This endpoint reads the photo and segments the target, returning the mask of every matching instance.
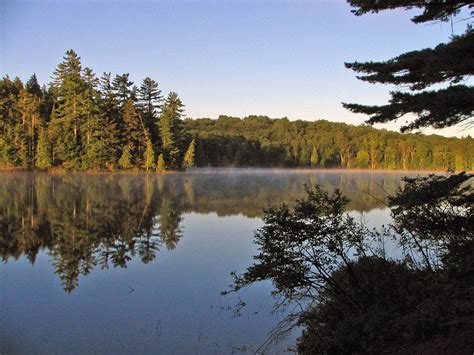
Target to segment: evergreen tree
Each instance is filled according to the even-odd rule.
[[[155,162],[155,154],[153,148],[153,146],[151,140],[148,140],[147,142],[145,154],[144,159],[145,163],[145,167],[147,171],[150,169],[154,169],[156,165]]]
[[[432,49],[425,49],[408,52],[384,62],[345,63],[347,67],[361,74],[358,78],[367,82],[399,85],[403,88],[408,87],[413,93],[398,91],[391,92],[391,98],[387,105],[377,106],[371,106],[356,104],[342,104],[348,109],[356,113],[363,113],[370,116],[368,123],[372,124],[393,121],[412,112],[416,117],[414,121],[402,127],[402,131],[412,130],[429,126],[440,128],[451,126],[461,122],[472,121],[474,109],[474,87],[460,83],[467,83],[474,73],[473,59],[474,43],[474,30],[469,26],[463,35],[453,37],[449,43],[439,45]],[[353,13],[360,15],[370,12],[377,12],[388,9],[404,8],[406,9],[419,8],[424,12],[411,20],[416,23],[422,23],[435,20],[447,21],[460,12],[462,8],[472,7],[472,1],[407,1],[403,0],[387,1],[365,0],[347,0],[354,8]],[[450,84],[446,87],[430,91],[424,90],[432,86],[441,84]]]
[[[84,68],[83,73],[85,85],[85,95],[88,99],[85,104],[84,110],[85,114],[84,122],[81,128],[82,144],[82,160],[84,168],[100,168],[105,167],[109,157],[107,143],[104,139],[106,131],[107,122],[105,116],[101,111],[100,100],[100,94],[98,90],[99,79],[97,79],[91,69]]]
[[[129,169],[133,167],[132,158],[131,149],[129,145],[125,145],[121,156],[118,162],[121,168],[125,169]]]
[[[112,88],[119,104],[122,108],[128,100],[133,99],[133,92],[132,88],[133,82],[129,80],[129,74],[128,73],[124,74],[115,76],[112,82]]]
[[[166,99],[161,111],[159,125],[162,143],[162,149],[168,161],[168,166],[172,169],[180,169],[182,165],[182,152],[184,149],[183,145],[184,141],[184,132],[183,123],[181,119],[184,106],[176,93],[171,92]]]
[[[35,166],[41,169],[46,169],[52,166],[51,146],[49,140],[47,132],[44,128],[40,131],[37,150]]]
[[[144,148],[148,139],[148,134],[145,127],[143,126],[140,114],[132,100],[128,99],[123,109],[122,118],[123,123],[124,127],[124,139],[127,143],[131,150],[131,154],[141,159],[141,155]]]
[[[195,139],[193,139],[190,144],[185,154],[184,159],[184,163],[185,167],[195,167],[196,165],[195,160],[195,156],[196,144]]]
[[[465,7],[470,8],[474,7],[471,0],[428,1],[408,0],[393,0],[389,1],[369,0],[348,0],[348,2],[354,9],[350,11],[357,16],[360,16],[369,13],[377,13],[380,11],[396,9],[402,8],[406,10],[410,10],[414,8],[423,10],[422,14],[417,15],[412,18],[413,23],[423,23],[431,21],[449,21],[453,15],[459,14],[460,10]]]
[[[158,126],[157,125],[159,119],[158,115],[160,107],[161,102],[163,97],[157,83],[152,78],[147,77],[143,81],[138,91],[138,97],[139,103],[142,113],[144,125],[150,134],[150,138],[153,144],[158,144],[159,138]]]
[[[108,147],[105,141],[100,138],[101,136],[100,132],[97,132],[97,134],[94,134],[92,142],[89,144],[87,149],[83,156],[83,164],[84,168],[102,168],[106,167],[109,162]]]
[[[41,98],[39,110],[42,123],[46,125],[49,123],[54,105],[57,99],[56,99],[54,87],[51,85],[48,86],[44,85],[41,89]]]
[[[157,165],[157,171],[162,172],[166,170],[166,165],[164,157],[162,153],[161,153],[158,158]]]
[[[122,140],[121,128],[123,129],[121,124],[120,109],[113,90],[111,82],[111,73],[103,73],[99,81],[100,83],[100,95],[99,105],[101,114],[103,117],[103,123],[101,139],[105,143],[107,159],[108,163],[114,165],[117,161],[119,152],[123,143]]]
[[[41,123],[40,119],[39,106],[40,98],[35,96],[27,91],[26,89],[22,89],[19,94],[18,98],[16,111],[18,116],[15,139],[18,163],[24,167],[33,167],[36,152],[37,132],[38,128]]]
[[[17,103],[20,91],[23,90],[23,84],[19,78],[12,80],[6,75],[0,82],[0,164],[3,166],[11,166],[17,164],[16,146],[15,143],[17,124],[18,124]]]
[[[40,85],[35,74],[34,73],[26,83],[25,86],[25,90],[30,94],[36,97],[41,98],[43,95],[43,93]]]
[[[51,128],[53,140],[53,155],[55,162],[64,164],[68,167],[78,167],[81,155],[81,130],[87,117],[90,113],[91,106],[90,99],[85,80],[82,75],[82,68],[80,58],[73,50],[68,50],[64,58],[63,62],[59,64],[54,74],[53,83],[57,98],[51,120]]]

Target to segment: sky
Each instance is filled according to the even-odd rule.
[[[398,10],[355,17],[345,0],[281,1],[268,0],[212,1],[176,1],[34,0],[0,0],[0,75],[18,76],[25,81],[35,72],[41,84],[48,82],[66,50],[72,48],[81,56],[83,65],[91,68],[99,75],[104,72],[129,73],[136,85],[148,76],[156,80],[165,94],[175,90],[186,106],[186,116],[194,118],[204,117],[215,118],[222,114],[242,117],[253,114],[309,120],[323,119],[361,125],[368,117],[353,114],[342,107],[341,102],[352,102],[364,104],[385,104],[394,85],[373,85],[357,80],[355,73],[344,67],[344,62],[388,59],[407,51],[434,46],[449,39],[452,34],[450,23],[414,25],[409,19],[415,12]],[[474,135],[474,129],[460,126],[442,130],[423,129],[423,133],[463,136]],[[398,124],[377,125],[376,127],[395,130],[407,120],[403,117]],[[454,23],[454,35],[463,33],[467,23]]]

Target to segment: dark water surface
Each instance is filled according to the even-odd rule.
[[[262,283],[237,295],[221,296],[220,292],[227,289],[232,280],[229,274],[232,270],[242,271],[251,264],[257,247],[252,243],[253,231],[262,225],[261,217],[264,208],[270,204],[293,203],[295,199],[304,196],[304,184],[320,184],[327,189],[338,188],[351,199],[349,210],[354,214],[362,214],[369,224],[378,225],[389,222],[389,213],[383,203],[387,192],[394,192],[400,184],[401,173],[299,170],[198,169],[190,172],[164,175],[128,174],[78,174],[56,175],[41,173],[18,173],[0,174],[0,250],[2,261],[0,272],[0,354],[35,353],[41,354],[90,353],[111,354],[124,353],[201,354],[252,353],[265,341],[268,333],[284,315],[272,313],[271,283]],[[284,353],[299,335],[295,334],[270,349],[270,353]]]

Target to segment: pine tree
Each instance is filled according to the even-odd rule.
[[[109,162],[108,147],[105,141],[101,139],[101,134],[99,131],[93,134],[92,141],[88,144],[87,149],[83,155],[82,159],[83,161],[83,167],[87,169],[94,168],[102,168],[106,167]]]
[[[73,50],[67,50],[64,61],[58,65],[53,77],[53,84],[57,98],[55,105],[54,115],[51,119],[51,126],[53,141],[53,155],[55,160],[69,168],[78,167],[80,161],[82,146],[81,130],[87,117],[90,113],[91,105],[87,86],[82,74],[82,68],[80,58]]]
[[[145,127],[143,125],[141,119],[140,114],[132,100],[128,99],[123,109],[122,118],[124,130],[124,139],[127,143],[131,150],[131,154],[140,158],[144,147],[146,147],[146,143],[148,139],[148,134]]]
[[[125,105],[128,100],[133,99],[133,92],[132,88],[133,82],[129,80],[129,74],[128,73],[124,74],[115,76],[112,82],[112,88],[114,92],[115,96],[121,107]]]
[[[403,132],[430,126],[436,128],[441,128],[472,120],[474,109],[474,87],[463,83],[468,83],[474,72],[472,61],[474,46],[474,31],[469,25],[466,32],[459,36],[453,36],[450,42],[446,44],[441,44],[432,49],[417,50],[405,53],[384,62],[345,63],[347,67],[361,74],[358,79],[372,83],[394,84],[404,88],[408,87],[412,92],[393,91],[388,104],[380,106],[373,106],[343,103],[344,107],[356,113],[363,113],[369,115],[368,123],[372,124],[394,121],[407,114],[413,114],[417,117],[410,123],[400,128]],[[355,8],[352,12],[359,16],[369,12],[377,12],[388,9],[403,8],[407,9],[416,8],[422,9],[423,13],[414,17],[412,21],[416,23],[422,23],[436,20],[447,21],[460,12],[462,8],[472,8],[472,1],[407,1],[403,0],[387,1],[365,0],[347,0]],[[446,87],[428,91],[427,88],[442,84],[450,84]]]
[[[176,93],[171,92],[166,99],[161,111],[159,123],[159,126],[162,143],[162,149],[168,161],[169,167],[172,169],[180,169],[182,166],[182,153],[184,149],[183,145],[184,141],[184,132],[183,123],[181,119],[184,106]]]
[[[107,163],[112,165],[116,163],[118,158],[118,154],[121,149],[122,144],[121,123],[120,110],[119,105],[112,88],[111,79],[111,73],[103,73],[99,81],[100,83],[100,96],[99,105],[101,114],[103,117],[103,125],[101,135],[101,140],[104,141],[106,147]]]
[[[147,171],[150,169],[154,169],[156,165],[155,162],[155,154],[153,148],[153,146],[151,140],[148,140],[147,142],[145,154],[144,159],[145,163],[145,167]]]
[[[150,134],[150,138],[153,144],[157,144],[161,142],[159,142],[159,135],[158,128],[157,124],[159,120],[158,112],[160,108],[160,104],[163,98],[160,90],[157,83],[152,78],[146,77],[143,81],[138,91],[138,100],[139,104],[142,114],[144,125]]]
[[[49,140],[47,132],[44,128],[40,132],[38,142],[37,152],[35,166],[41,169],[46,169],[52,166],[51,146]]]
[[[37,132],[38,128],[41,123],[40,118],[39,106],[40,98],[35,96],[27,91],[26,89],[22,89],[19,94],[18,98],[16,111],[18,115],[15,138],[17,153],[18,163],[24,167],[33,167],[36,152]]]
[[[120,167],[124,169],[129,169],[133,167],[131,149],[129,145],[125,145],[121,156],[118,162]]]
[[[0,82],[0,164],[3,166],[11,166],[17,164],[16,143],[16,135],[18,120],[18,114],[17,110],[19,93],[23,90],[23,84],[19,78],[12,80],[6,75]]]
[[[158,158],[157,165],[157,170],[158,172],[162,172],[166,170],[166,165],[165,160],[163,154],[160,154]]]
[[[107,123],[105,116],[101,111],[100,100],[100,94],[98,89],[99,79],[97,79],[91,69],[84,68],[83,73],[85,88],[84,96],[88,98],[84,105],[84,121],[81,127],[82,145],[82,162],[84,168],[102,168],[107,164],[108,152],[107,142],[103,139]]]
[[[41,97],[39,110],[40,112],[41,121],[45,124],[49,124],[49,123],[54,105],[57,99],[55,95],[55,90],[53,86],[49,85],[49,86],[44,85],[41,89]]]
[[[193,139],[190,144],[188,148],[184,157],[184,163],[185,167],[194,167],[196,166],[195,161],[195,156],[196,144],[195,139]]]
[[[43,92],[35,74],[34,73],[26,83],[25,86],[25,90],[30,94],[36,97],[40,98],[43,96]]]

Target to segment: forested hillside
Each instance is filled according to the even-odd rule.
[[[322,120],[316,121],[290,121],[286,118],[278,119],[271,119],[265,116],[248,116],[243,119],[221,115],[217,120],[205,119],[185,120],[185,126],[191,135],[197,137],[196,160],[198,165],[272,166],[333,167],[375,169],[422,169],[467,170],[472,169],[474,157],[474,140],[470,137],[461,139],[444,137],[435,135],[402,134],[392,131],[378,130],[368,126],[355,126]]]
[[[138,87],[129,78],[129,74],[114,75],[105,72],[98,78],[90,68],[82,66],[80,57],[70,49],[55,70],[51,83],[41,86],[34,74],[25,84],[18,78],[12,79],[7,76],[0,80],[0,168],[87,170],[99,170],[138,169],[163,171],[195,166],[266,166],[358,168],[369,169],[404,169],[472,170],[474,157],[474,140],[470,137],[462,139],[399,133],[375,129],[368,126],[355,126],[325,121],[290,121],[286,118],[274,119],[264,116],[250,116],[243,118],[220,116],[217,120],[205,119],[184,119],[184,105],[176,93],[171,92],[164,98],[157,82],[146,77]]]

